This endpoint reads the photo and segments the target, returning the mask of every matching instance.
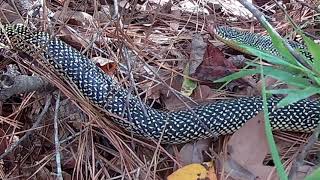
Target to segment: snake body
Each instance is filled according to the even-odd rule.
[[[5,25],[0,32],[0,42],[11,45],[18,50],[26,53],[33,57],[40,59],[49,65],[67,81],[74,85],[89,101],[109,112],[115,114],[112,118],[117,124],[129,131],[144,137],[160,141],[163,143],[184,143],[189,141],[229,134],[233,133],[238,129],[243,126],[243,124],[256,115],[262,110],[262,100],[258,97],[251,97],[219,101],[205,105],[198,106],[192,109],[170,112],[165,112],[154,109],[140,102],[137,97],[128,95],[128,91],[120,86],[109,76],[105,73],[86,57],[70,46],[57,38],[51,38],[46,32],[34,32],[23,26],[19,25]],[[319,101],[304,100],[280,109],[274,108],[279,99],[271,97],[268,101],[268,105],[270,113],[270,119],[273,129],[290,131],[309,132],[313,130],[317,125],[319,121],[320,109],[320,105]]]
[[[255,48],[259,51],[261,51],[277,56],[281,57],[281,56],[277,49],[274,47],[271,39],[270,36],[266,36],[245,31],[241,31],[227,26],[219,26],[214,29],[215,33],[215,35],[218,39],[226,44],[231,47],[240,51],[250,54],[250,52],[246,52],[244,49],[240,48],[240,45],[243,45]],[[312,61],[312,56],[311,54],[303,44],[294,41],[288,40],[287,41],[288,43],[291,47],[299,52],[308,59]]]

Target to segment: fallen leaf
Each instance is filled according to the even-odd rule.
[[[214,167],[212,162],[207,162],[209,163],[195,164],[191,164],[183,167],[174,172],[166,178],[168,179],[166,180],[217,180],[217,176],[216,176]]]
[[[56,11],[54,15],[54,18],[63,22],[67,22],[69,24],[81,26],[88,26],[93,24],[93,17],[89,14],[85,12],[76,11],[68,10],[66,11]]]
[[[167,0],[149,0],[150,3],[154,3],[159,5],[162,6],[171,1]]]
[[[93,57],[91,60],[97,64],[103,71],[109,75],[113,75],[116,71],[118,66],[116,65],[118,64],[113,61],[109,59],[101,57]]]
[[[178,20],[172,19],[174,20],[170,21],[169,25],[171,30],[176,31],[174,32],[178,32],[180,24]],[[172,15],[175,15],[173,16],[177,18],[177,19],[181,17],[181,11],[179,10],[174,10],[176,11],[172,11]]]
[[[264,121],[263,113],[259,113],[259,114],[250,120],[242,127],[232,135],[227,145],[230,158],[244,168],[249,172],[255,176],[253,177],[259,177],[259,179],[267,179],[269,175],[273,172],[274,168],[275,167],[265,166],[262,164],[265,157],[269,151],[268,144],[265,134]],[[230,176],[233,177],[233,175],[237,176],[239,174],[249,174],[236,168],[234,169],[229,169]],[[241,179],[248,179],[252,178],[251,174],[250,176]]]
[[[320,177],[320,169],[315,169],[315,167],[312,167],[308,165],[304,165],[300,167],[298,167],[298,170],[296,176],[291,179],[294,180],[302,180],[300,179],[309,180],[318,180]]]
[[[191,77],[198,79],[202,81],[213,81],[231,74],[231,73],[236,71],[237,67],[233,65],[233,63],[230,59],[226,59],[223,54],[220,50],[209,43],[207,47],[204,55],[204,59],[201,63],[191,75],[193,76]]]
[[[205,85],[200,85],[194,92],[194,94],[192,96],[193,99],[197,101],[198,100],[207,100],[212,101],[209,99],[211,99],[220,95],[216,92],[212,91],[212,90],[209,86]]]
[[[253,17],[252,13],[243,6],[239,1],[235,0],[218,0],[219,3],[222,7],[222,11],[225,13],[229,14],[230,16],[230,20],[237,20],[237,17],[240,17],[246,19],[250,19]],[[248,0],[248,2],[252,3],[252,0]],[[231,19],[231,17],[232,17],[234,18]]]
[[[86,33],[75,33],[72,28],[66,27],[64,27],[60,29],[59,33],[60,33],[59,35],[61,39],[70,45],[75,48],[80,49],[84,47],[87,48],[92,40]]]
[[[194,72],[201,63],[202,63],[205,51],[207,45],[204,41],[201,35],[202,34],[195,34],[193,37],[191,44],[191,50],[189,62],[187,62],[184,68],[183,74],[186,76],[188,76]],[[190,79],[191,78],[184,77],[181,90],[182,94],[186,96],[191,96],[191,93],[192,95],[194,89],[197,87],[197,83]]]
[[[188,61],[190,62],[189,73],[191,74],[195,73],[195,72],[199,65],[203,62],[205,53],[206,51],[207,43],[205,43],[201,35],[202,34],[195,34],[192,39],[191,46],[190,60]]]
[[[194,2],[190,0],[181,0],[183,1],[178,1],[178,4],[175,3],[172,8],[172,10],[180,10],[184,12],[186,12],[198,14],[204,14],[208,15],[209,13],[207,9],[197,3]]]
[[[51,174],[49,170],[50,169],[45,168],[47,167],[43,167],[37,172],[36,177],[36,179],[41,180],[46,180],[51,179]],[[29,172],[31,173],[30,169]]]
[[[227,177],[231,177],[238,180],[256,180],[257,177],[251,172],[236,161],[229,157],[223,162],[224,168],[224,170],[229,173],[227,173]]]
[[[266,77],[266,79],[264,81],[265,81],[265,85],[268,90],[271,86],[272,86],[278,82],[280,82],[276,79],[271,77]],[[261,80],[259,82],[258,81],[256,85],[256,89],[259,95],[260,94],[262,93],[262,85],[263,81]]]
[[[184,145],[181,149],[179,153],[179,159],[181,163],[182,166],[194,163],[200,163],[204,161],[203,155],[203,151],[204,151],[208,150],[210,142],[212,142],[208,139],[203,139],[192,143],[188,143]]]

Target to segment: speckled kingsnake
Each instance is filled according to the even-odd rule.
[[[62,74],[63,78],[76,86],[91,102],[112,113],[123,118],[113,118],[114,121],[124,128],[138,135],[159,140],[163,132],[161,143],[182,143],[194,140],[233,133],[238,129],[247,121],[258,113],[262,108],[262,100],[258,97],[241,98],[237,99],[220,101],[205,105],[196,107],[191,110],[185,110],[168,113],[151,108],[143,104],[134,96],[127,98],[127,90],[117,85],[108,75],[103,72],[91,61],[76,50],[60,40],[56,38],[51,38],[47,33],[41,32],[32,32],[23,26],[19,25],[5,25],[0,32],[0,42],[6,44],[8,39],[13,47],[30,55],[44,60],[47,65],[51,64],[54,70]],[[311,131],[316,127],[319,120],[320,111],[320,106],[319,101],[304,100],[281,109],[271,109],[279,100],[271,97],[268,102],[270,113],[270,119],[272,126],[275,130],[283,130],[305,132]],[[43,49],[40,53],[36,53],[35,49],[39,49]],[[248,39],[251,34],[245,33]],[[238,35],[244,35],[239,32]]]

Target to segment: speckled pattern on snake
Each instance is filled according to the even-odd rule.
[[[9,39],[12,46],[16,49],[38,59],[42,59],[46,64],[51,65],[56,72],[62,75],[63,79],[76,86],[80,92],[94,104],[122,118],[112,118],[112,120],[125,129],[138,135],[156,140],[161,140],[161,143],[183,143],[200,139],[219,136],[233,133],[238,129],[243,126],[243,124],[256,115],[262,110],[262,101],[260,97],[251,97],[217,101],[206,105],[197,106],[191,110],[189,109],[173,112],[165,112],[151,108],[139,101],[137,97],[133,96],[127,97],[128,91],[117,84],[111,77],[106,74],[92,62],[78,51],[62,41],[56,38],[51,38],[47,33],[43,32],[29,31],[26,27],[19,25],[5,25],[0,32],[0,39],[1,43],[8,44],[7,40]],[[309,132],[315,129],[319,121],[320,109],[319,101],[304,100],[286,107],[278,109],[274,108],[279,99],[271,98],[268,101],[271,125],[274,130]],[[243,43],[247,42],[257,45],[268,45],[272,47],[269,42],[259,36],[260,42],[255,35],[250,33],[244,33],[240,31],[235,31],[230,38],[234,38],[243,37]],[[228,33],[224,31],[224,39],[227,39]],[[266,49],[273,53],[272,49]],[[43,49],[38,52],[37,49]],[[39,54],[42,58],[38,58]]]

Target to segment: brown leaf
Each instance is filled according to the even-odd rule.
[[[223,53],[220,50],[209,43],[206,50],[204,57],[204,61],[197,67],[196,71],[192,75],[192,77],[196,78],[203,81],[211,81],[216,80],[230,74],[236,70],[237,68],[233,64],[233,62],[225,58]]]
[[[203,151],[209,150],[208,149],[211,141],[208,139],[203,139],[192,143],[188,143],[184,145],[181,149],[179,153],[179,158],[181,162],[182,167],[183,166],[194,163],[201,163],[204,161],[203,154],[202,155]]]
[[[51,176],[51,174],[49,170],[45,167],[44,167],[40,169],[36,175],[36,179],[40,180],[44,180],[53,179]]]
[[[236,162],[248,171],[252,173],[255,177],[259,177],[259,179],[266,179],[275,168],[269,166],[265,166],[262,164],[265,157],[269,151],[268,148],[268,143],[265,134],[263,113],[259,113],[259,114],[250,120],[242,127],[237,131],[233,134],[228,143],[228,151],[232,160]],[[248,173],[239,172],[239,169],[232,169],[231,176],[236,172],[240,174],[246,174]],[[241,178],[244,179],[252,178],[252,176]]]
[[[92,57],[92,61],[96,63],[103,71],[109,75],[113,75],[117,69],[117,63],[116,63],[113,61],[106,58],[100,57],[94,57],[93,59]]]
[[[218,95],[212,91],[210,87],[206,85],[200,85],[194,92],[193,96],[191,97],[195,100],[205,100],[209,98],[210,97],[214,97]]]
[[[196,104],[189,99],[182,97],[180,98],[184,101],[183,102],[179,99],[165,86],[161,84],[152,89],[150,95],[154,98],[161,98],[161,100],[165,105],[166,109],[173,111],[178,110],[182,108],[186,108],[184,102],[190,106],[191,107],[195,106]],[[201,85],[196,88],[194,92],[191,96],[191,99],[196,102],[200,103],[204,101],[209,97],[213,97],[217,96],[214,91],[211,91],[210,87],[209,87],[205,85]],[[182,81],[182,77],[177,76],[168,82],[167,83],[174,89],[178,91],[182,90],[181,89]]]
[[[195,73],[195,72],[198,67],[203,61],[205,52],[206,52],[207,43],[205,43],[201,35],[202,34],[195,34],[193,37],[191,44],[190,62],[190,64],[189,73],[191,74]]]
[[[60,28],[62,29],[58,32],[60,33],[59,35],[61,39],[73,47],[80,49],[84,47],[88,47],[91,40],[90,38],[85,35],[87,34],[78,33],[78,35],[75,35],[70,29],[66,28]]]
[[[174,20],[170,21],[169,25],[171,30],[176,31],[174,32],[178,32],[179,26],[180,24],[178,20],[176,20],[172,19]],[[172,12],[172,13],[177,19],[181,17],[181,11],[179,10],[175,10],[173,11]]]
[[[316,166],[312,167],[308,165],[304,165],[300,167],[298,167],[298,170],[296,175],[293,179],[292,177],[292,180],[298,180],[305,179],[306,176],[311,174],[314,169],[315,171],[315,167]]]
[[[88,26],[92,24],[93,24],[93,18],[90,14],[83,12],[68,10],[66,11],[56,11],[54,15],[54,18],[63,22],[67,22],[69,24],[80,26]]]
[[[227,173],[228,172],[227,176],[231,177],[237,180],[256,180],[256,176],[251,172],[245,168],[240,164],[236,161],[229,157],[228,156],[226,161],[224,161],[224,169]]]

